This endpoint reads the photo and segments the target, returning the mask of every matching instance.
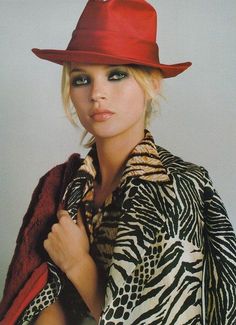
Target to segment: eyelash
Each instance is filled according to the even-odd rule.
[[[74,87],[79,87],[88,85],[90,82],[91,81],[89,77],[86,75],[80,74],[82,75],[75,76],[71,81],[71,85]],[[123,71],[118,70],[114,70],[109,73],[108,78],[109,81],[113,81],[114,82],[119,81],[127,77],[128,77],[128,73]]]
[[[115,70],[116,71],[111,71],[108,78],[111,80],[116,81],[122,80],[123,79],[127,77],[128,77],[128,73],[123,71]],[[115,76],[118,76],[118,78],[112,79],[111,78]]]
[[[85,75],[81,75],[77,76],[73,78],[72,78],[71,82],[71,86],[75,87],[86,86],[88,84],[89,80],[89,78]]]

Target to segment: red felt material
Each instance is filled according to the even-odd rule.
[[[141,0],[117,0],[99,1],[89,0],[76,26],[66,50],[46,49],[41,50],[36,48],[32,50],[35,55],[42,59],[48,60],[55,63],[62,64],[65,62],[73,62],[89,64],[108,64],[112,65],[129,64],[143,65],[160,69],[164,78],[168,78],[173,77],[181,73],[191,66],[191,62],[186,62],[175,64],[161,64],[159,58],[159,49],[156,42],[157,34],[157,14],[155,10],[147,1]]]
[[[16,298],[15,298],[14,302],[9,309],[7,313],[2,321],[0,321],[0,325],[4,325],[5,324],[10,325],[14,325],[18,318],[24,310],[28,305],[43,288],[47,282],[48,275],[48,271],[47,264],[43,263],[33,272],[31,276],[28,280],[25,285],[20,291]]]
[[[73,154],[66,163],[57,166],[52,169],[42,177],[33,193],[30,205],[23,219],[23,222],[17,240],[15,251],[8,271],[2,300],[0,306],[0,316],[1,324],[12,324],[4,320],[8,319],[12,319],[13,315],[18,315],[23,306],[27,306],[27,302],[40,291],[45,283],[47,276],[47,269],[46,264],[41,264],[49,259],[43,247],[43,241],[47,236],[52,224],[56,222],[56,213],[58,209],[64,192],[66,187],[73,177],[75,172],[80,164],[80,156],[77,154]]]

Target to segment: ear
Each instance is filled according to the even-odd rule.
[[[154,92],[156,92],[156,94],[159,94],[161,89],[161,79],[153,77],[152,80],[152,81]]]
[[[159,78],[155,78],[155,76],[152,76],[150,81],[151,85],[150,86],[151,94],[147,94],[146,97],[146,103],[147,103],[151,102],[153,98],[156,98],[154,97],[161,93],[161,79]]]

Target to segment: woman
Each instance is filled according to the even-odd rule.
[[[156,12],[145,0],[125,1],[116,0],[100,1],[90,0],[82,14],[66,51],[33,49],[36,56],[64,65],[62,89],[64,104],[68,109],[71,101],[84,128],[93,136],[89,144],[91,149],[85,159],[73,154],[67,163],[54,168],[43,177],[35,191],[19,235],[16,249],[9,271],[1,308],[2,324],[79,324],[90,315],[100,324],[234,324],[236,320],[235,237],[221,201],[214,189],[205,169],[184,161],[155,144],[150,132],[145,129],[156,96],[160,91],[161,79],[176,76],[190,66],[189,62],[172,65],[164,65],[159,62],[156,40]]]

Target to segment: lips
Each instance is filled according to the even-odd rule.
[[[107,120],[111,118],[114,113],[111,111],[103,109],[98,109],[100,110],[94,110],[90,116],[94,121],[98,122],[102,122]]]

